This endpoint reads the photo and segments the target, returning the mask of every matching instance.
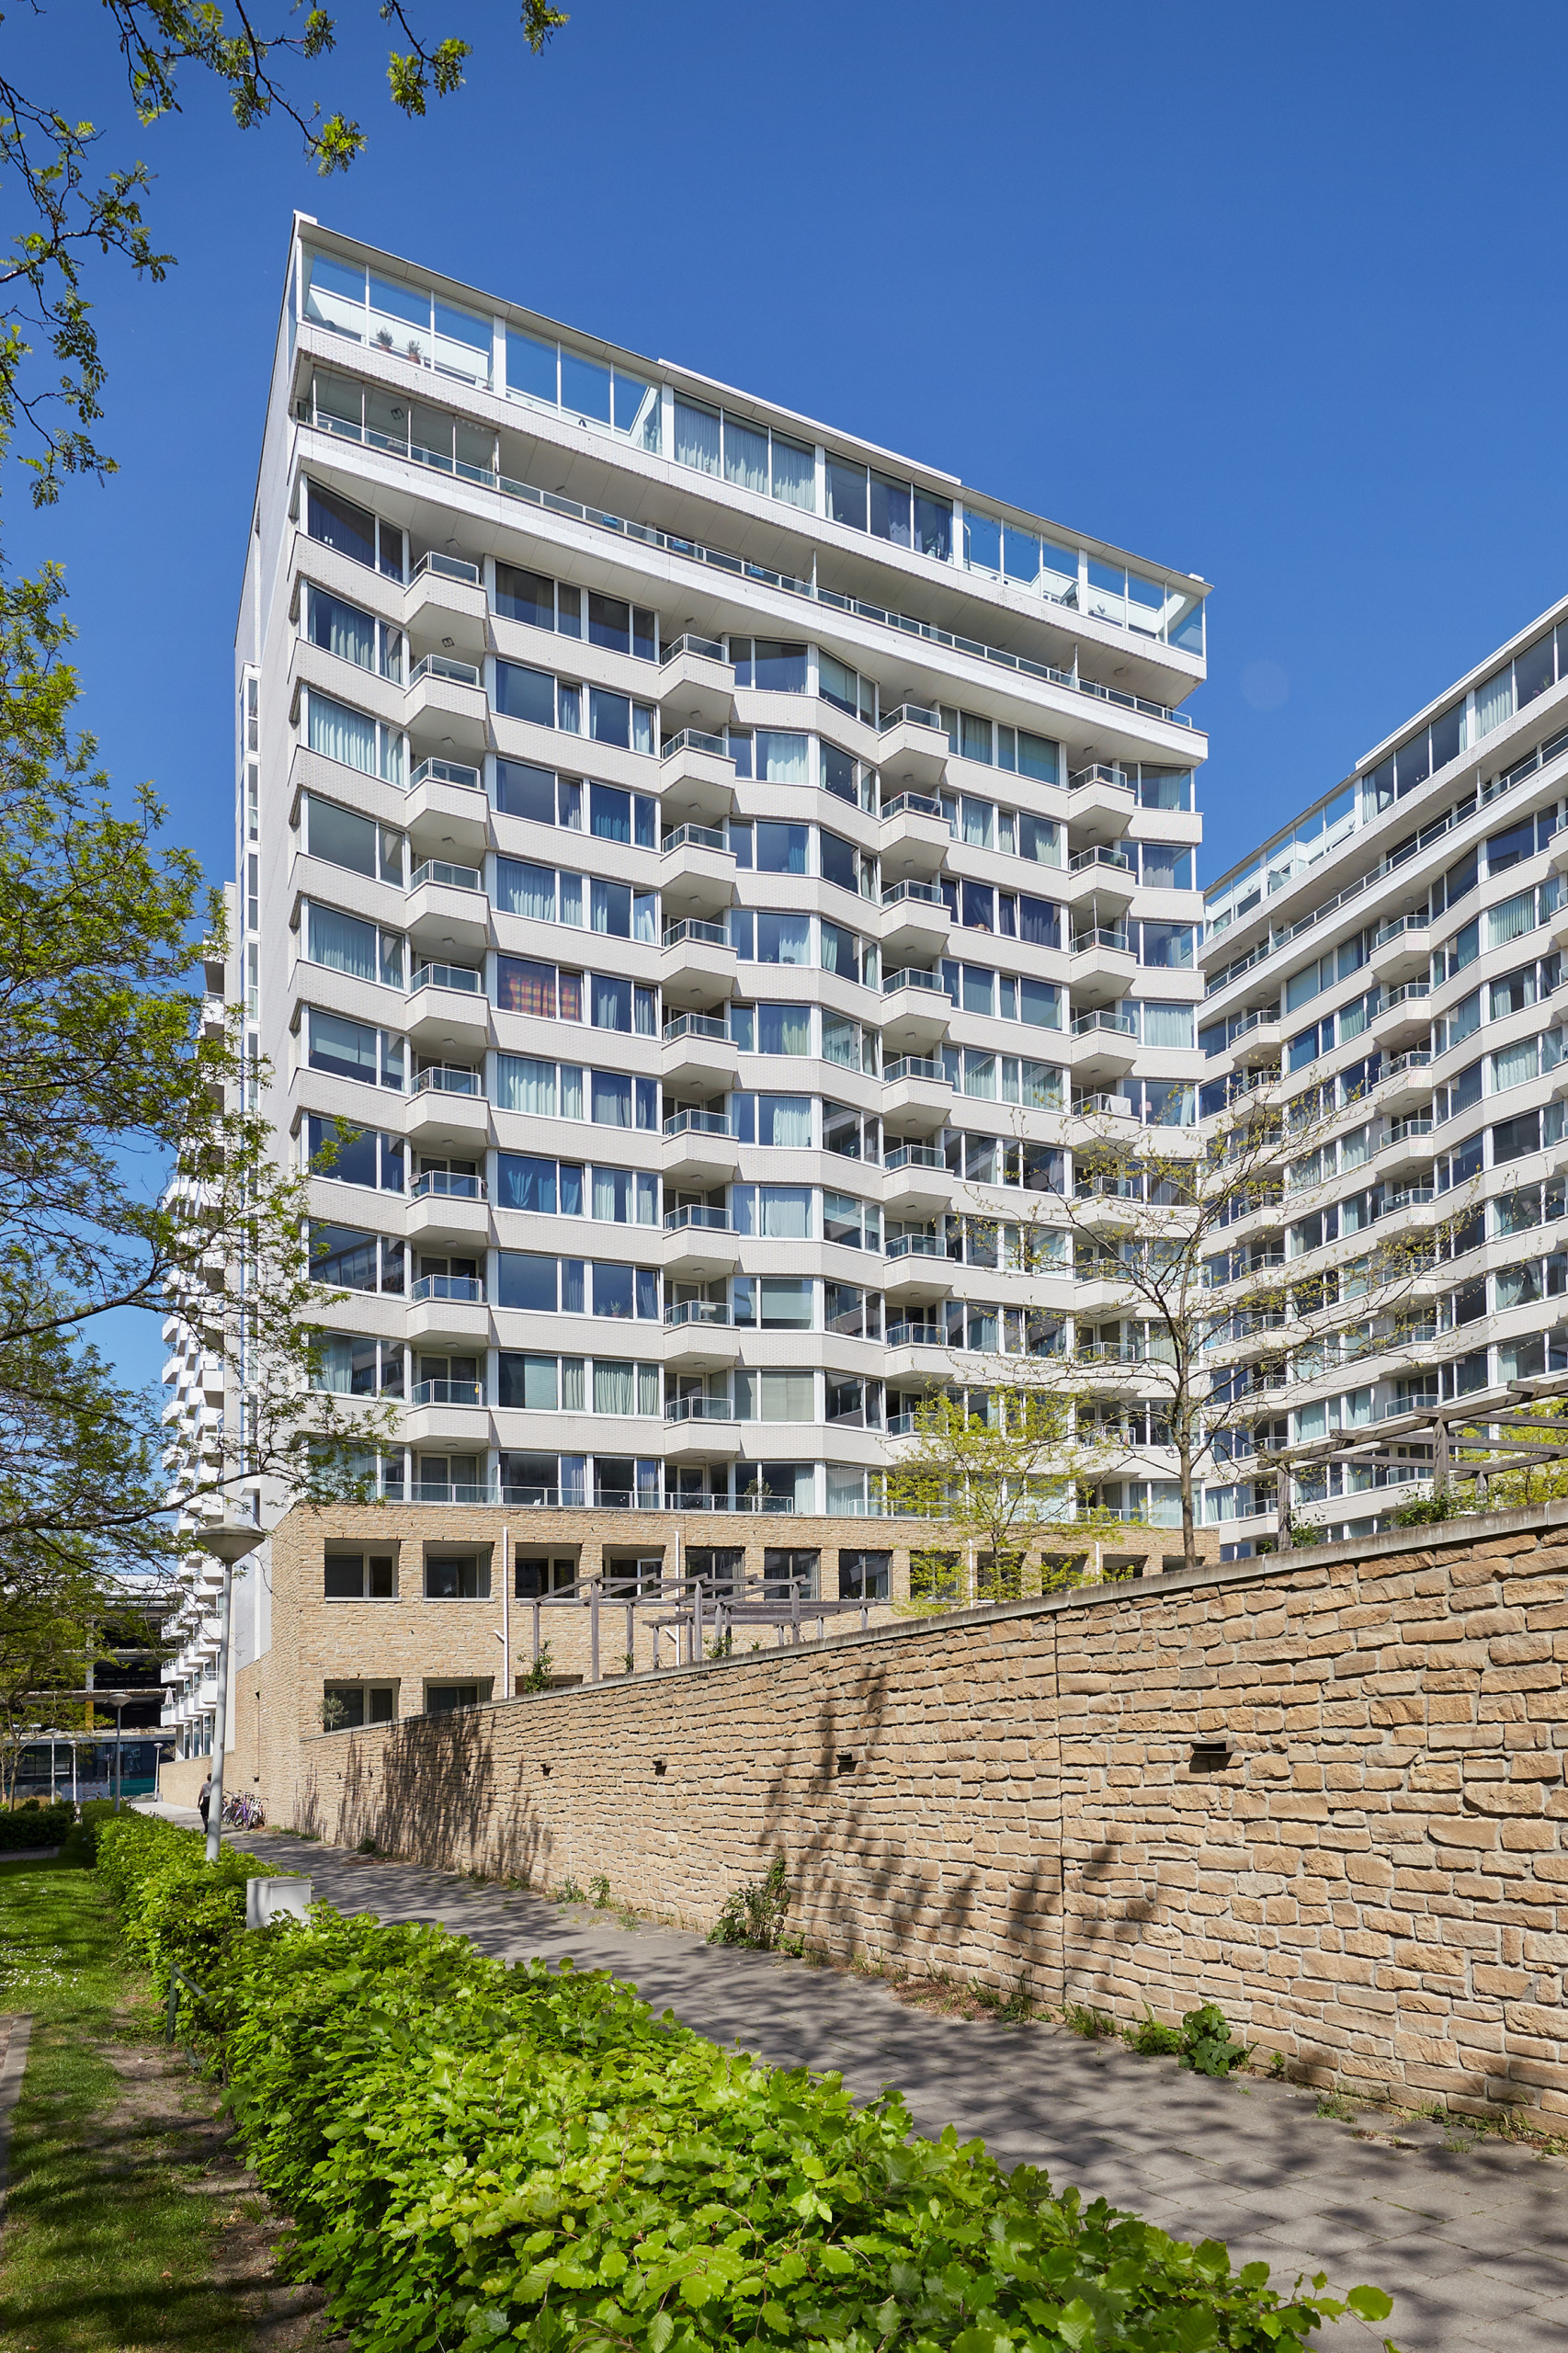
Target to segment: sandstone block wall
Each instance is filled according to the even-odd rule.
[[[782,1852],[797,1895],[791,1923],[813,1944],[1138,2015],[1145,2002],[1168,2020],[1203,1998],[1220,2000],[1239,2029],[1316,2080],[1441,2098],[1460,2109],[1517,2102],[1561,2123],[1568,2109],[1564,1971],[1568,1963],[1568,1503],[1506,1516],[840,1635],[825,1642],[301,1743],[295,1819],[337,1840],[555,1885],[601,1873],[631,1904],[706,1927],[729,1891]]]

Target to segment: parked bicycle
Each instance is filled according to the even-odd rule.
[[[225,1797],[222,1817],[225,1826],[252,1831],[265,1826],[265,1811],[259,1800],[243,1793]]]

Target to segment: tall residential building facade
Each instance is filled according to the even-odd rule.
[[[353,1122],[332,1172],[311,1180],[319,1267],[348,1302],[325,1311],[331,1385],[396,1404],[400,1440],[379,1457],[381,1492],[408,1504],[852,1515],[876,1510],[876,1479],[933,1382],[984,1392],[1017,1359],[1132,1337],[1075,1322],[1071,1241],[1049,1206],[1070,1181],[1074,1111],[1191,1125],[1200,1082],[1197,774],[1206,745],[1180,706],[1204,675],[1204,583],[1059,527],[867,441],[495,300],[297,218],[291,243],[236,638],[235,924],[229,979],[279,1148],[298,1168]],[[1130,1453],[1107,1498],[1131,1515],[1175,1518],[1175,1465],[1131,1401]],[[176,1665],[187,1745],[199,1740],[204,1620]],[[265,1554],[241,1651],[267,1642]]]
[[[1335,1281],[1378,1240],[1405,1236],[1415,1274],[1386,1348],[1355,1322],[1349,1290],[1343,1343],[1294,1359],[1262,1390],[1240,1389],[1233,1460],[1216,1467],[1206,1491],[1206,1518],[1240,1554],[1275,1535],[1278,1495],[1267,1449],[1358,1440],[1413,1408],[1443,1401],[1506,1404],[1509,1383],[1568,1370],[1568,1237],[1564,1219],[1562,875],[1568,861],[1568,599],[1562,600],[1378,745],[1342,785],[1207,889],[1200,1043],[1206,1060],[1199,1116],[1214,1116],[1247,1081],[1277,1072],[1285,1101],[1308,1105],[1323,1136],[1289,1173],[1278,1200],[1252,1210],[1215,1287],[1246,1290],[1245,1255]],[[1416,1436],[1384,1465],[1346,1460],[1296,1476],[1296,1498],[1332,1536],[1350,1536],[1375,1527],[1404,1483],[1428,1476],[1432,1449]]]

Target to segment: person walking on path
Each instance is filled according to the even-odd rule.
[[[209,1816],[212,1785],[210,1770],[199,1790],[197,1802],[199,1810],[203,1829],[206,1830],[209,1824]]]

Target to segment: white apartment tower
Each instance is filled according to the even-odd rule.
[[[1381,1354],[1352,1323],[1340,1347],[1297,1358],[1268,1392],[1239,1391],[1234,1459],[1210,1480],[1205,1517],[1243,1556],[1276,1532],[1276,1475],[1244,1433],[1274,1448],[1357,1441],[1415,1406],[1467,1400],[1475,1412],[1510,1403],[1508,1384],[1568,1370],[1568,1236],[1564,1236],[1562,874],[1568,863],[1568,599],[1564,599],[1374,748],[1347,779],[1207,890],[1200,1115],[1215,1114],[1249,1078],[1277,1070],[1287,1101],[1307,1091],[1331,1124],[1319,1157],[1236,1229],[1231,1266],[1213,1265],[1216,1284],[1246,1282],[1246,1258],[1331,1274],[1367,1250],[1369,1235],[1433,1229],[1433,1264],[1415,1290],[1393,1349]],[[1428,1466],[1431,1448],[1416,1439],[1386,1463],[1330,1462],[1296,1480],[1297,1495],[1333,1537],[1366,1532]]]
[[[933,1381],[983,1390],[1004,1359],[1074,1344],[1071,1242],[1050,1234],[1084,1097],[1136,1120],[1193,1123],[1199,1081],[1196,772],[1206,745],[1180,707],[1204,675],[1204,584],[1044,520],[873,444],[488,296],[296,218],[236,636],[236,990],[280,1151],[301,1166],[346,1118],[360,1137],[312,1188],[323,1276],[350,1297],[329,1313],[333,1384],[399,1404],[401,1443],[380,1459],[383,1492],[414,1502],[854,1513],[876,1508],[876,1475]],[[1157,1445],[1128,1458],[1125,1510],[1174,1517],[1174,1464]],[[1044,1267],[1023,1271],[1024,1227],[1041,1237]]]

